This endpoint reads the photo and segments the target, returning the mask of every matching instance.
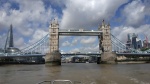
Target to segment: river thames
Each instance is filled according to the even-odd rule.
[[[51,66],[42,64],[40,65],[0,65],[0,84],[35,84],[41,81],[48,80],[65,79],[75,81],[81,81],[82,83],[83,84],[150,84],[150,64],[108,64],[103,64],[99,65],[94,63],[63,63],[62,66]]]

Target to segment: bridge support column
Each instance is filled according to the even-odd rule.
[[[104,19],[101,26],[100,24],[99,30],[101,30],[103,32],[100,39],[100,36],[99,38],[100,40],[99,45],[101,53],[100,63],[115,63],[116,55],[116,54],[112,52],[112,47],[111,38],[110,29],[110,25],[108,24],[109,25],[105,24]]]
[[[50,25],[50,30],[49,28],[50,36],[50,42],[49,40],[50,44],[50,47],[49,45],[50,49],[50,52],[46,54],[45,61],[46,63],[50,63],[52,65],[61,65],[61,53],[59,51],[59,36],[58,32],[59,30],[59,26],[58,22],[54,19]]]
[[[47,53],[45,59],[46,64],[55,65],[61,65],[61,53],[58,51],[53,51],[55,52]]]

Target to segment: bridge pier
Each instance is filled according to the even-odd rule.
[[[109,64],[113,64],[117,62],[115,62],[116,58],[116,54],[112,52],[104,52],[101,54],[101,58],[100,63],[102,64],[106,63]]]
[[[53,65],[61,65],[61,53],[58,51],[53,51],[55,52],[47,53],[45,59],[46,64]]]
[[[112,46],[111,39],[110,28],[110,24],[105,24],[104,19],[102,22],[102,26],[101,24],[98,29],[103,32],[101,36],[97,37],[99,38],[99,45],[101,54],[100,63],[115,63],[116,55],[116,54],[112,52]]]

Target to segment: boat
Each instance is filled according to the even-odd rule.
[[[77,81],[65,80],[53,80],[49,81],[42,81],[36,84],[46,84],[44,83],[53,84],[83,84],[81,82]]]

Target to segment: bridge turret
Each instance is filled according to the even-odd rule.
[[[59,28],[59,25],[57,19],[53,19],[51,23],[49,24],[51,24],[50,27],[55,27]]]
[[[105,26],[105,22],[103,18],[102,25],[103,26]]]

